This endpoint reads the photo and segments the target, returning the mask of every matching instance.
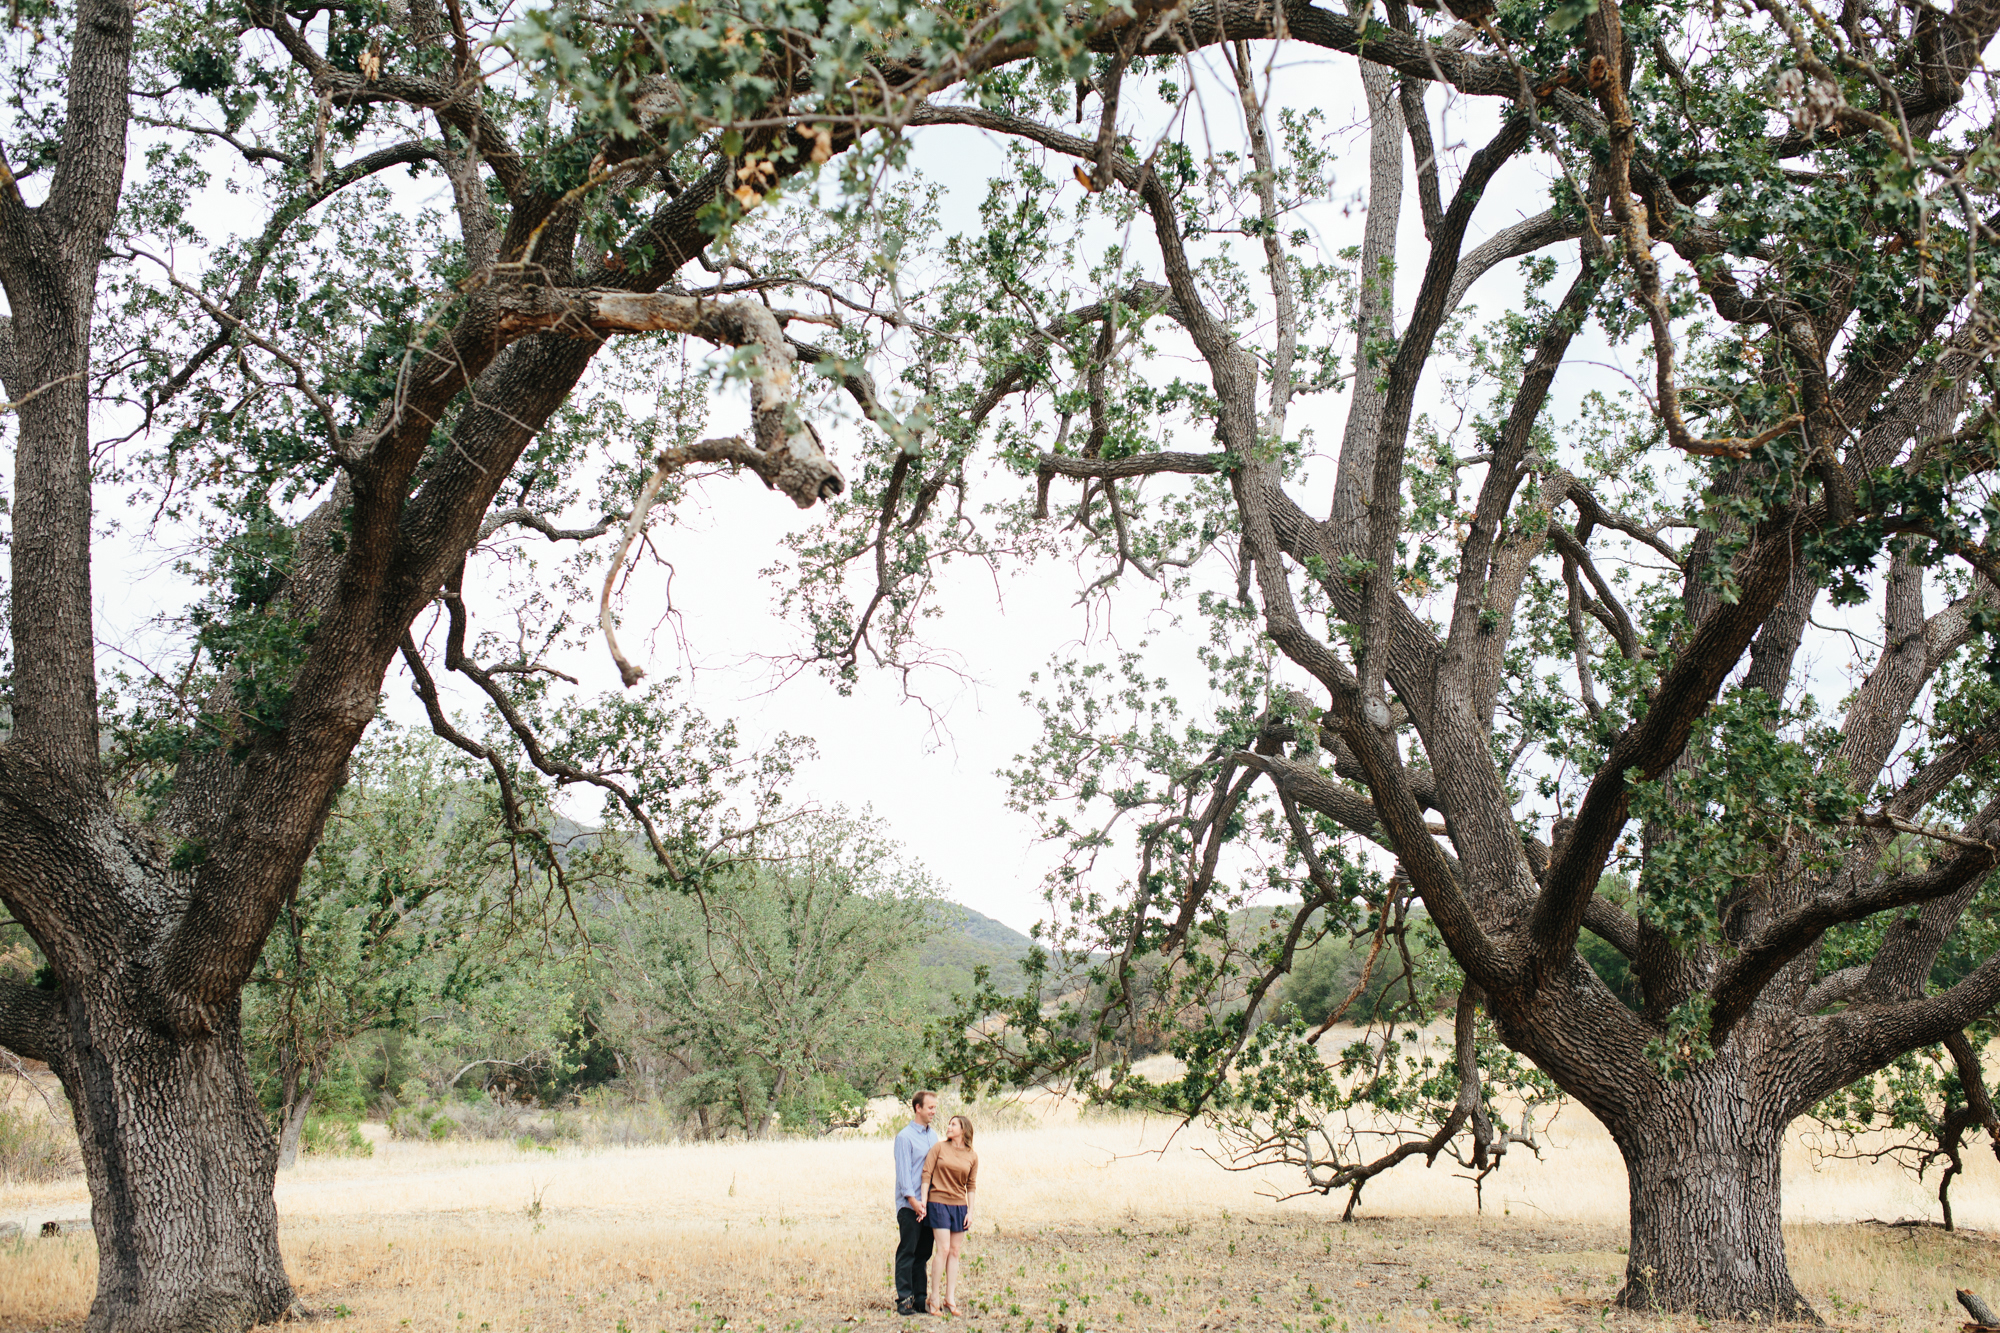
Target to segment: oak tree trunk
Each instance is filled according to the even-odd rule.
[[[1611,1127],[1628,1168],[1630,1237],[1626,1284],[1618,1299],[1626,1308],[1693,1314],[1709,1318],[1817,1321],[1817,1317],[1790,1279],[1781,1229],[1781,1166],[1784,1126],[1761,1112],[1770,1101],[1725,1057],[1697,1068]]]
[[[294,1304],[279,1248],[273,1186],[277,1149],[249,1079],[237,1011],[233,1004],[200,1035],[176,1034],[115,981],[92,987],[65,986],[63,1027],[54,1063],[70,1097],[89,1179],[100,1272],[87,1329],[133,1333],[192,1333],[243,1328],[280,1317]]]

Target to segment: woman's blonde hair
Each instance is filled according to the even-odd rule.
[[[974,1126],[969,1117],[962,1114],[956,1114],[950,1117],[962,1126],[962,1146],[971,1148],[974,1135]]]

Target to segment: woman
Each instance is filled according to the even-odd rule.
[[[933,1271],[929,1285],[931,1292],[944,1291],[942,1306],[933,1296],[930,1312],[963,1315],[956,1299],[956,1282],[978,1175],[978,1157],[972,1148],[974,1126],[965,1115],[953,1115],[947,1124],[945,1139],[928,1151],[921,1176],[926,1217],[934,1230]],[[941,1285],[934,1270],[940,1263],[944,1271]]]

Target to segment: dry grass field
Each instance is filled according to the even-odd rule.
[[[1487,1183],[1485,1212],[1447,1168],[1404,1167],[1370,1188],[1358,1221],[1342,1225],[1339,1200],[1265,1198],[1285,1177],[1224,1173],[1203,1156],[1204,1138],[1158,1120],[1083,1120],[981,1134],[983,1186],[969,1252],[967,1330],[1055,1333],[1240,1330],[1665,1330],[1697,1327],[1694,1320],[1627,1316],[1608,1307],[1623,1270],[1625,1179],[1615,1150],[1596,1123],[1572,1107],[1554,1125],[1542,1161],[1520,1154]],[[280,1177],[278,1196],[290,1269],[316,1321],[345,1333],[578,1329],[615,1333],[892,1328],[887,1268],[894,1239],[886,1138],[545,1152],[500,1145],[380,1143],[372,1160],[311,1159]],[[1868,1221],[1934,1216],[1928,1191],[1889,1166],[1814,1165],[1802,1148],[1788,1165],[1787,1218],[1794,1274],[1830,1324],[1853,1329],[1948,1330],[1960,1324],[1951,1288],[1970,1285],[2000,1299],[2000,1168],[1986,1152],[1956,1188],[1961,1233]],[[75,1329],[93,1292],[95,1253],[89,1236],[0,1244],[0,1329]],[[0,1190],[0,1220],[81,1217],[89,1208],[81,1181]]]

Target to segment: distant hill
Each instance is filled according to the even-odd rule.
[[[1031,938],[999,922],[960,904],[946,902],[938,908],[944,928],[919,954],[919,963],[933,974],[934,983],[942,990],[966,994],[973,988],[973,970],[981,965],[990,967],[992,983],[1004,993],[1017,994],[1025,987],[1018,963],[1032,946]]]
[[[1006,950],[1016,957],[1025,952],[1032,944],[1030,937],[998,921],[957,903],[946,903],[943,910],[950,927],[976,941]]]

